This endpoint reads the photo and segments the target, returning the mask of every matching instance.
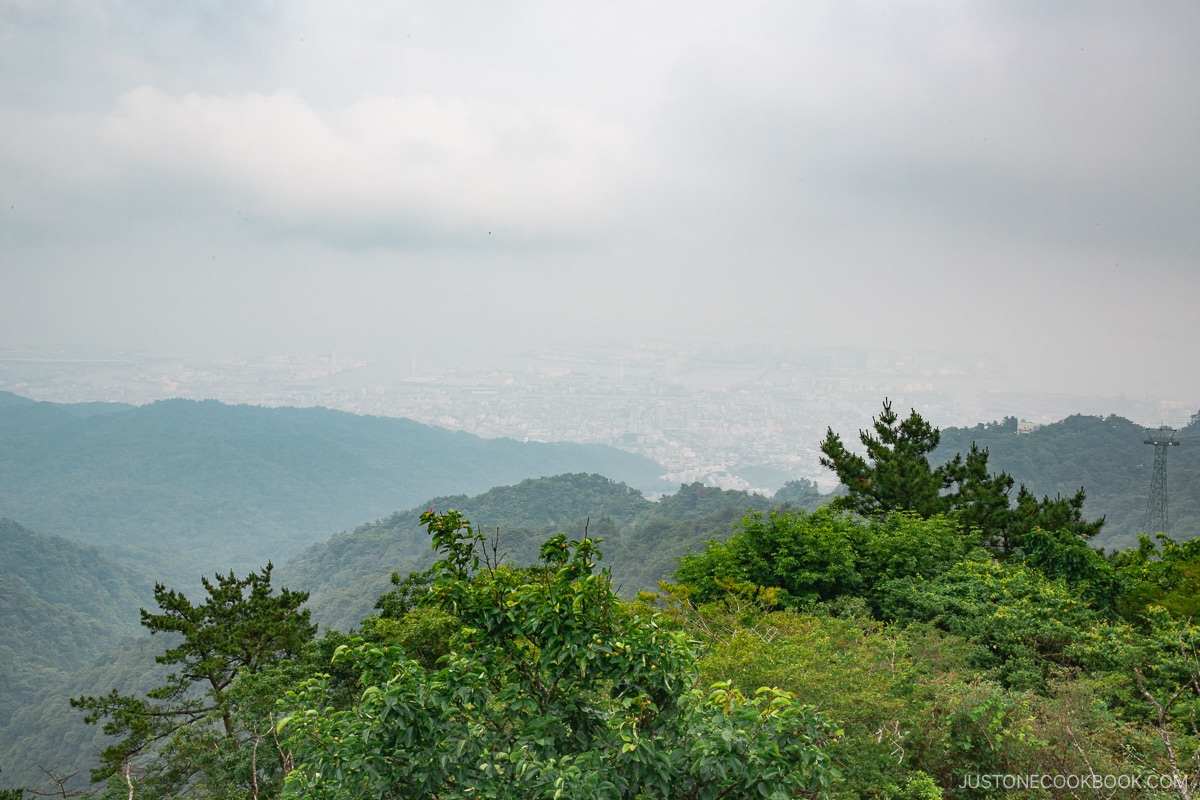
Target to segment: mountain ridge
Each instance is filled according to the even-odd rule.
[[[658,478],[666,470],[650,460],[606,446],[490,439],[428,426],[406,419],[362,416],[323,408],[270,408],[178,399],[92,414],[72,414],[57,405],[9,398],[0,403],[0,513],[39,530],[89,543],[123,556],[141,558],[167,580],[184,584],[214,570],[251,570],[270,560],[280,561],[334,532],[451,492],[479,492],[532,477],[575,472],[601,472],[649,492],[667,488]]]

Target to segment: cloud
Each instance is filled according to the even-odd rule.
[[[319,111],[295,91],[209,95],[190,93],[175,97],[148,85],[123,93],[104,116],[64,118],[9,113],[7,120],[22,136],[5,139],[3,158],[10,166],[29,175],[28,190],[54,192],[125,197],[126,202],[224,208],[253,216],[260,224],[279,230],[306,231],[351,245],[358,236],[387,237],[388,230],[435,241],[485,236],[491,229],[517,241],[580,237],[606,218],[619,187],[633,139],[629,132],[582,110],[563,106],[509,107],[478,98],[424,95],[362,97],[343,107]]]
[[[727,221],[736,213],[764,235],[803,225],[807,238],[830,235],[844,239],[896,224],[942,239],[958,239],[989,248],[997,242],[1038,242],[1051,249],[1106,248],[1154,250],[1177,258],[1194,251],[1200,240],[1187,218],[1196,206],[1200,151],[1186,143],[1200,135],[1194,104],[1179,101],[1194,88],[1200,60],[1183,46],[1187,20],[1129,18],[1113,9],[1058,18],[1020,5],[924,3],[897,10],[881,4],[805,5],[777,25],[788,37],[764,30],[747,41],[725,36],[695,45],[673,65],[658,141],[674,145],[662,154],[697,188],[698,205]]]
[[[215,316],[239,275],[252,294],[237,309],[281,307],[256,324],[307,336],[315,311],[340,289],[331,328],[381,296],[448,297],[483,319],[496,307],[534,329],[549,315],[603,335],[637,326],[661,337],[699,335],[1004,346],[1051,365],[1044,341],[1064,343],[1097,374],[1122,372],[1092,355],[1125,341],[1131,364],[1153,349],[1147,320],[1157,319],[1165,338],[1192,341],[1200,229],[1200,117],[1198,110],[1200,5],[1184,0],[1145,8],[1104,0],[1078,5],[1015,1],[701,2],[345,4],[259,2],[168,6],[51,0],[0,9],[0,241],[15,271],[54,270],[54,278],[28,278],[51,308],[72,274],[95,271],[81,304],[107,283],[117,304],[161,272],[200,321]]]

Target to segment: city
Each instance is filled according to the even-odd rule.
[[[900,408],[912,407],[941,427],[967,426],[1011,416],[1044,424],[1075,413],[1121,415],[1142,423],[1186,422],[1190,411],[1183,403],[1150,398],[1023,395],[1001,392],[1006,370],[1001,359],[989,354],[661,342],[564,344],[527,351],[492,367],[420,369],[415,354],[387,365],[341,354],[197,360],[141,353],[64,348],[0,348],[0,389],[37,400],[67,403],[106,401],[138,405],[172,397],[272,406],[323,406],[358,414],[399,417],[490,438],[605,444],[644,455],[664,466],[669,481],[772,492],[789,479],[808,479],[829,491],[835,481],[818,463],[818,444],[830,426],[852,445],[886,396]]]

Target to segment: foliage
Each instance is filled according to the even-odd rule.
[[[414,571],[402,578],[398,572],[391,573],[390,582],[393,588],[377,598],[374,605],[379,617],[387,619],[400,619],[418,607],[422,599],[427,595],[436,576],[435,570],[431,568],[427,570]]]
[[[1106,519],[1103,528],[1090,540],[1111,550],[1137,547],[1137,540],[1146,523],[1146,496],[1150,486],[1154,449],[1144,444],[1146,429],[1122,417],[1074,415],[1042,427],[1028,435],[1016,435],[1015,430],[995,425],[942,429],[940,446],[933,456],[948,458],[957,452],[965,452],[972,442],[989,451],[989,462],[994,468],[1019,477],[1033,497],[1073,497],[1081,486],[1087,487],[1086,516]],[[1181,447],[1171,448],[1167,476],[1169,488],[1171,535],[1180,540],[1200,534],[1200,449],[1187,441],[1200,432],[1194,428],[1180,432]]]
[[[0,746],[0,763],[5,765],[4,779],[37,788],[46,780],[38,765],[68,773],[84,772],[94,749],[89,737],[72,734],[62,712],[69,693],[62,687],[90,668],[93,661],[120,645],[123,639],[137,632],[136,610],[150,599],[149,585],[136,569],[106,557],[94,548],[62,538],[44,535],[9,520],[0,519]],[[49,738],[48,746],[30,750],[30,742],[41,738],[46,728],[53,728],[58,736]],[[58,689],[53,704],[46,697]]]
[[[653,507],[653,515],[675,521],[692,520],[710,516],[728,508],[736,508],[743,513],[750,510],[765,511],[773,505],[772,501],[762,496],[741,491],[724,490],[694,482],[690,484],[682,484],[677,492],[662,497]]]
[[[1076,664],[1070,650],[1100,618],[1095,611],[1062,580],[1051,580],[1037,570],[1017,561],[968,560],[957,564],[931,582],[907,579],[889,584],[882,604],[889,618],[904,621],[930,622],[975,644],[969,662],[1010,687],[1043,691],[1055,670]]]
[[[1010,423],[940,433],[914,414],[883,457],[898,497],[921,497],[925,477],[938,475],[940,514],[894,507],[864,516],[828,509],[806,514],[787,508],[768,513],[763,499],[694,484],[657,503],[598,475],[567,475],[497,489],[473,499],[500,545],[481,553],[483,537],[449,514],[425,532],[415,509],[343,535],[302,562],[306,585],[326,587],[320,602],[355,637],[334,633],[243,667],[223,691],[219,710],[203,680],[175,698],[155,698],[192,667],[172,662],[175,677],[133,680],[138,641],[123,645],[122,661],[87,662],[79,653],[133,625],[113,621],[135,582],[108,579],[101,555],[42,537],[4,539],[6,563],[0,565],[0,612],[7,611],[0,672],[4,700],[32,698],[11,712],[8,730],[26,732],[0,755],[5,779],[33,787],[26,773],[64,742],[82,750],[90,740],[61,728],[63,696],[74,695],[133,721],[144,711],[146,749],[112,771],[105,794],[127,798],[126,767],[138,796],[273,797],[291,766],[300,766],[289,792],[320,794],[411,785],[418,772],[453,796],[470,781],[495,795],[659,794],[668,775],[673,795],[757,791],[820,792],[820,775],[841,775],[827,790],[844,797],[911,798],[985,796],[961,784],[967,776],[992,773],[1181,774],[1198,770],[1200,676],[1193,619],[1200,604],[1200,545],[1163,536],[1107,558],[1091,546],[1098,524],[1086,520],[1080,483],[1110,480],[1092,440],[1099,425],[1106,448],[1148,461],[1148,451],[1125,420],[1077,417],[1019,438]],[[708,539],[717,543],[685,559],[665,607],[618,601],[668,574],[676,555]],[[1018,489],[987,467],[1013,455],[1054,463]],[[815,758],[814,780],[781,788],[771,770]],[[383,771],[331,780],[357,758]],[[297,705],[281,733],[276,726],[281,694]],[[194,722],[174,728],[167,717],[193,702]],[[613,577],[594,569],[601,535]],[[442,565],[430,571],[429,535],[441,545]],[[42,409],[28,427],[58,426]],[[411,732],[414,747],[387,748]],[[175,649],[188,639],[163,627]],[[13,668],[32,661],[44,666],[34,673]],[[238,636],[236,624],[211,640]]]
[[[1187,778],[1200,773],[1200,639],[1200,627],[1190,619],[1176,620],[1164,608],[1151,608],[1143,662],[1132,670],[1138,698],[1145,701],[1147,714],[1160,735],[1170,772],[1173,776]]]
[[[1123,590],[1121,579],[1113,565],[1099,552],[1066,528],[1047,530],[1037,526],[1024,535],[1025,562],[1052,580],[1062,580],[1072,587],[1088,603],[1097,610],[1106,611],[1113,610]]]
[[[1088,660],[1097,670],[1096,695],[1104,698],[1121,716],[1138,724],[1149,740],[1129,749],[1132,760],[1143,769],[1176,779],[1175,792],[1181,798],[1189,798],[1194,790],[1194,777],[1200,769],[1200,679],[1200,629],[1191,618],[1178,618],[1162,607],[1150,605],[1139,619],[1136,627],[1120,621],[1094,628],[1076,648],[1081,658]]]
[[[855,540],[859,538],[860,522],[853,517],[830,510],[820,510],[814,513],[773,511],[765,519],[761,513],[751,513],[743,519],[740,531],[725,542],[711,542],[703,553],[684,556],[675,574],[676,580],[694,590],[696,602],[709,602],[722,596],[730,585],[740,583],[779,589],[779,602],[787,606],[803,605],[857,591],[862,580],[856,569]]]
[[[775,504],[786,504],[793,507],[809,511],[814,511],[830,499],[823,495],[814,481],[802,478],[788,481],[779,489],[775,493],[772,498]]]
[[[428,536],[419,523],[422,511],[450,504],[499,539],[499,549],[514,563],[534,563],[545,539],[564,530],[574,539],[604,537],[606,555],[619,594],[630,598],[641,590],[651,590],[675,569],[678,557],[712,539],[728,537],[734,524],[750,509],[766,509],[771,503],[761,496],[692,484],[680,486],[679,492],[653,503],[631,488],[598,475],[570,474],[524,481],[514,486],[496,487],[476,497],[440,498],[312,546],[280,571],[290,584],[311,589],[313,617],[325,626],[349,631],[371,612],[371,598],[391,591],[386,576],[390,570],[402,575],[428,569],[433,562]]]
[[[821,446],[821,464],[835,472],[849,493],[832,501],[835,506],[869,516],[906,509],[926,518],[940,514],[953,515],[964,528],[980,530],[985,544],[1004,557],[1023,552],[1025,534],[1038,526],[1051,531],[1067,530],[1084,540],[1097,534],[1105,520],[1087,521],[1082,515],[1085,493],[1081,487],[1074,495],[1038,498],[1022,484],[1013,503],[1009,497],[1015,481],[1008,473],[988,473],[989,451],[972,442],[965,459],[960,452],[938,467],[931,466],[928,456],[939,446],[940,433],[914,410],[902,422],[886,398],[880,416],[873,419],[874,433],[860,430],[860,439],[866,451],[866,457],[850,452],[830,428]]]
[[[1130,754],[1153,752],[1155,740],[1117,717],[1101,700],[1104,688],[1092,679],[1052,679],[1044,696],[1015,691],[987,679],[985,672],[971,665],[973,645],[929,626],[884,624],[865,617],[769,610],[762,605],[762,593],[736,590],[715,603],[696,606],[678,586],[658,600],[668,614],[705,644],[700,662],[701,681],[728,680],[740,688],[766,683],[793,692],[800,701],[817,706],[842,731],[828,751],[842,778],[833,788],[835,796],[848,798],[983,797],[989,793],[962,788],[967,777],[983,774],[1126,774],[1130,768]]]
[[[182,594],[158,583],[153,593],[161,613],[141,612],[142,625],[153,634],[166,634],[175,644],[155,660],[174,669],[165,683],[142,696],[122,695],[116,688],[104,696],[82,696],[71,700],[71,705],[84,711],[86,723],[103,723],[104,733],[123,738],[103,750],[100,767],[92,772],[92,781],[137,782],[152,796],[171,796],[184,787],[212,784],[207,794],[220,795],[232,783],[244,791],[280,777],[287,757],[278,747],[272,758],[259,758],[260,743],[270,734],[274,699],[294,676],[287,673],[287,661],[297,658],[316,633],[307,611],[299,609],[308,595],[282,588],[276,595],[271,588],[272,564],[239,580],[232,572],[201,580],[208,595],[203,603],[194,604]]]
[[[1024,485],[1020,485],[1014,506],[1001,515],[1002,522],[993,529],[992,538],[1001,542],[1000,553],[1009,554],[1016,552],[1028,553],[1026,538],[1029,532],[1038,528],[1057,533],[1062,532],[1081,540],[1091,540],[1100,532],[1105,522],[1103,517],[1093,520],[1086,519],[1082,513],[1087,494],[1082,487],[1070,496],[1043,497],[1039,500]]]
[[[979,536],[977,531],[963,529],[951,519],[940,515],[924,519],[910,512],[897,512],[881,518],[866,521],[860,527],[856,545],[857,555],[857,570],[862,578],[862,594],[879,618],[890,619],[890,614],[883,609],[885,595],[894,581],[932,581],[956,564],[978,553]]]
[[[1120,552],[1113,560],[1126,587],[1117,604],[1125,618],[1135,622],[1144,621],[1148,610],[1153,606],[1161,607],[1175,617],[1182,619],[1200,616],[1200,538],[1179,542],[1164,534],[1159,534],[1153,539],[1143,534],[1136,549]]]
[[[892,581],[912,577],[923,581],[934,578],[971,552],[979,537],[963,531],[949,519],[939,516],[926,520],[910,512],[899,512],[883,518],[866,519],[825,507],[813,513],[776,511],[764,518],[760,513],[745,516],[740,530],[725,542],[711,542],[703,553],[684,556],[673,577],[690,589],[695,602],[706,603],[721,598],[732,585],[744,584],[777,589],[778,602],[792,608],[849,595],[862,596],[878,611],[881,591]]]
[[[913,699],[913,667],[903,635],[868,619],[764,611],[750,596],[734,594],[717,603],[695,606],[685,596],[676,595],[668,609],[706,644],[700,664],[702,682],[729,680],[744,690],[756,685],[775,685],[793,692],[799,700],[817,707],[839,727],[840,735],[829,745],[829,754],[842,776],[839,786],[851,788],[865,796],[884,795],[908,766],[902,750],[909,745],[896,739],[898,722]]]
[[[429,670],[397,649],[364,643],[340,649],[334,660],[362,671],[365,690],[354,708],[332,710],[327,678],[315,678],[287,696],[293,712],[280,724],[296,754],[296,768],[287,781],[289,795],[307,797],[412,796],[461,797],[634,797],[644,793],[676,797],[788,797],[819,790],[832,776],[821,746],[827,733],[819,717],[785,693],[766,689],[750,698],[724,685],[707,694],[694,689],[694,653],[681,634],[667,630],[660,620],[633,612],[615,597],[607,572],[595,572],[596,541],[555,536],[543,545],[541,567],[520,569],[501,564],[476,548],[483,540],[457,511],[438,516],[431,511],[423,518],[442,557],[427,601],[458,619],[462,627],[438,670]]]
[[[949,506],[942,493],[948,478],[944,467],[932,468],[927,458],[939,444],[939,432],[913,410],[909,417],[901,421],[886,398],[880,416],[873,419],[874,433],[860,430],[860,440],[866,450],[865,458],[849,451],[830,427],[822,444],[820,463],[835,472],[849,493],[834,502],[838,507],[865,515],[894,510],[909,510],[926,517],[947,511]]]
[[[625,484],[597,474],[574,473],[527,479],[513,485],[495,486],[472,498],[464,494],[432,498],[423,507],[407,513],[416,523],[423,510],[432,507],[453,507],[469,515],[483,528],[499,525],[528,528],[539,528],[590,518],[610,517],[622,524],[628,523],[654,506],[640,491]]]

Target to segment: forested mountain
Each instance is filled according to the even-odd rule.
[[[132,409],[137,407],[128,403],[92,401],[88,402],[61,404],[48,403],[73,416],[84,418],[98,415],[109,414]],[[26,407],[35,405],[39,402],[7,391],[0,390],[0,410],[9,407]]]
[[[1110,549],[1125,549],[1136,546],[1138,534],[1143,533],[1154,460],[1154,447],[1144,444],[1147,437],[1145,428],[1119,416],[1100,417],[1076,415],[1042,427],[1026,435],[1018,435],[1016,419],[966,428],[950,428],[941,431],[941,443],[933,458],[942,462],[957,452],[965,453],[973,442],[989,450],[989,467],[994,471],[1006,471],[1038,496],[1071,496],[1083,486],[1087,496],[1084,509],[1087,517],[1105,516],[1105,525],[1092,544]],[[1200,534],[1200,425],[1193,424],[1177,433],[1181,445],[1169,449],[1167,474],[1171,536],[1188,540]]]
[[[662,469],[650,460],[606,446],[489,440],[397,419],[360,416],[319,408],[266,408],[174,399],[134,408],[103,404],[80,407],[31,402],[6,393],[0,406],[0,513],[45,532],[71,537],[141,561],[160,579],[191,586],[199,574],[232,567],[244,572],[272,560],[280,561],[336,531],[449,492],[475,492],[533,477],[571,472],[599,472],[648,492],[671,488],[657,481]]]
[[[103,738],[67,705],[67,697],[104,693],[113,685],[151,687],[163,671],[153,665],[153,656],[165,647],[159,636],[151,640],[138,625],[138,608],[150,605],[151,587],[161,576],[150,577],[77,542],[36,533],[8,520],[0,520],[0,631],[0,762],[6,782],[42,783],[39,765],[66,773],[87,765]],[[323,624],[348,629],[372,612],[374,600],[390,588],[389,574],[427,568],[434,556],[419,514],[428,507],[468,509],[484,529],[500,529],[499,545],[512,564],[536,562],[541,541],[565,530],[581,537],[586,523],[591,536],[607,536],[605,562],[627,594],[652,587],[676,567],[676,557],[690,550],[701,550],[708,539],[725,539],[746,510],[767,508],[772,501],[757,495],[690,484],[654,503],[638,490],[595,474],[567,474],[496,487],[476,496],[444,496],[312,546],[278,570],[276,585],[314,592],[309,605]],[[792,487],[796,506],[815,507],[821,498],[812,485]]]
[[[417,507],[359,527],[312,546],[278,570],[281,584],[310,592],[314,619],[327,626],[348,629],[369,613],[374,599],[389,589],[388,576],[394,571],[402,574],[427,568],[434,560],[428,535],[420,521],[421,513],[430,508],[459,510],[498,542],[498,549],[510,563],[522,564],[537,561],[539,545],[548,537],[563,532],[580,539],[586,526],[590,537],[604,537],[604,560],[621,592],[629,597],[639,590],[651,590],[675,568],[677,558],[690,550],[702,550],[708,540],[728,538],[736,522],[749,510],[767,510],[774,502],[762,496],[690,484],[656,502],[648,501],[638,490],[596,474],[569,474],[524,481],[516,485],[497,487],[474,497],[459,495],[436,498]],[[814,509],[823,499],[811,484],[806,494],[793,497],[792,506]]]
[[[0,726],[7,721],[13,702],[33,694],[46,679],[70,674],[97,655],[113,647],[122,637],[138,632],[137,610],[150,596],[148,578],[129,567],[103,557],[95,549],[58,537],[45,536],[7,519],[0,519],[0,631]]]
[[[91,547],[59,537],[45,536],[8,519],[0,519],[0,716],[0,763],[5,769],[5,780],[39,780],[35,760],[15,755],[13,749],[47,727],[70,721],[56,730],[76,730],[79,738],[91,742],[96,731],[84,729],[65,705],[69,685],[76,682],[102,654],[111,653],[127,638],[141,633],[137,611],[151,597],[151,581],[136,569],[106,558]],[[53,748],[61,748],[61,741],[51,740]],[[49,751],[35,748],[26,754]]]
[[[103,694],[118,686],[128,691],[145,692],[160,684],[167,672],[166,668],[155,663],[155,657],[163,652],[171,640],[148,636],[139,625],[137,635],[127,636],[111,649],[88,661],[69,674],[41,679],[27,701],[14,710],[7,725],[0,729],[0,765],[3,769],[2,783],[6,786],[21,785],[32,786],[47,785],[47,776],[41,769],[51,770],[58,777],[74,776],[69,786],[76,790],[87,786],[88,771],[95,766],[97,753],[110,739],[97,727],[84,724],[82,713],[69,707],[69,698],[87,694]],[[138,621],[136,609],[129,619]]]
[[[604,537],[602,566],[611,568],[615,590],[626,599],[668,577],[682,555],[741,532],[743,542],[778,530],[743,520],[746,510],[762,511],[784,501],[810,511],[826,500],[810,482],[792,482],[771,499],[691,484],[652,503],[642,491],[659,490],[656,465],[609,449],[494,442],[396,420],[360,417],[319,409],[266,409],[174,400],[134,409],[110,403],[65,408],[0,394],[0,512],[42,530],[95,541],[95,548],[0,521],[0,759],[4,785],[39,782],[38,765],[70,770],[102,740],[65,702],[70,696],[142,691],[156,684],[152,655],[164,649],[159,637],[122,638],[139,632],[137,608],[147,604],[155,580],[192,592],[199,575],[234,568],[240,576],[274,559],[277,586],[311,593],[309,606],[322,626],[349,630],[371,613],[375,599],[390,589],[389,575],[425,569],[435,558],[421,516],[428,508],[460,510],[515,565],[537,562],[540,546],[555,535]],[[1086,517],[1108,516],[1102,535],[1093,544],[1128,548],[1142,528],[1154,454],[1141,427],[1121,418],[1075,417],[1017,436],[1015,420],[942,431],[935,464],[976,444],[989,450],[988,470],[1006,471],[1040,497],[1087,491]],[[905,614],[922,621],[994,577],[966,551],[942,556],[917,539],[952,529],[922,528],[920,538],[899,521],[896,528],[845,529],[847,559],[863,562],[839,572],[834,538],[813,548],[810,558],[828,573],[829,587],[817,586],[831,613],[863,613],[860,600],[890,626]],[[1169,454],[1172,535],[1190,539],[1200,530],[1200,426],[1192,425]],[[890,561],[870,566],[910,538],[920,546],[900,553],[925,582],[958,562],[970,566],[947,574],[935,588],[876,597],[877,571],[899,569]],[[1009,553],[1014,577],[1033,581],[1018,563],[1058,581],[1040,547],[1082,558],[1083,551],[1038,538]],[[1097,573],[1075,578],[1082,602],[1095,603],[1109,567],[1083,559]],[[1148,581],[1118,607],[1133,619],[1161,582]],[[302,550],[302,545],[372,516],[380,518]],[[1112,561],[1129,571],[1159,569],[1126,555]],[[716,559],[746,556],[744,545],[712,551]],[[1179,589],[1181,614],[1191,613],[1192,589]],[[712,589],[705,576],[693,578],[697,591]],[[779,584],[802,600],[806,588]],[[1006,663],[994,675],[1009,681]]]

